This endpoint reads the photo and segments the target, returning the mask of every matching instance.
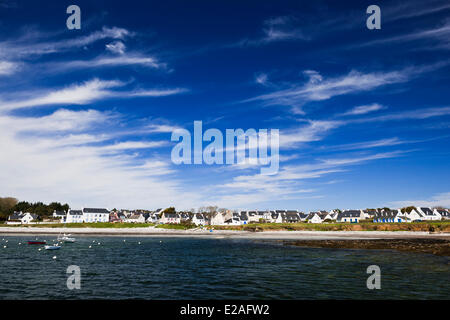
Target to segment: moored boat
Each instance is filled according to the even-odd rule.
[[[61,246],[55,245],[47,245],[43,248],[45,248],[45,250],[57,250],[61,248]]]
[[[28,241],[28,244],[33,245],[47,244],[46,243],[46,241],[41,241],[36,240],[32,241]]]

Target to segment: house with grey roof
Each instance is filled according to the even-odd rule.
[[[83,222],[89,223],[104,222],[109,222],[109,217],[110,211],[105,208],[84,208],[82,209],[83,217]]]
[[[127,218],[126,218],[125,222],[130,223],[145,223],[146,221],[146,220],[143,214],[135,212],[134,212]]]
[[[372,218],[373,223],[374,222],[383,223],[396,222],[399,218],[401,221],[399,222],[406,222],[407,218],[406,216],[402,216],[402,215],[398,216],[401,212],[398,210],[380,210],[375,212]]]
[[[28,224],[36,221],[39,217],[38,215],[27,212],[26,213],[20,212],[14,212],[13,214],[8,217],[7,224]]]
[[[194,213],[192,219],[192,223],[199,226],[200,225],[206,225],[206,220],[205,216],[201,213]]]
[[[361,210],[347,210],[338,214],[336,221],[339,222],[344,222],[357,223],[361,220],[365,218],[364,215]]]
[[[427,207],[416,207],[417,212],[422,215],[424,221],[425,220],[429,221],[436,220],[441,220],[441,216],[438,212]]]
[[[67,212],[66,221],[68,223],[81,223],[84,221],[83,216],[83,211],[81,210],[70,210]],[[108,216],[108,220],[109,222],[109,218]]]
[[[67,214],[65,211],[60,211],[54,210],[54,211],[52,215],[53,218],[60,219],[62,223],[65,223],[66,222]]]
[[[282,222],[285,223],[296,223],[300,222],[300,217],[297,210],[288,210],[281,214],[282,216]]]
[[[181,218],[179,214],[178,213],[170,212],[163,212],[160,217],[159,222],[159,223],[168,224],[178,224],[181,222]]]
[[[450,212],[449,210],[441,209],[434,209],[435,212],[436,210],[436,214],[441,216],[441,220],[450,220]]]

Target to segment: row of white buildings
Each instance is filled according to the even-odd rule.
[[[426,207],[415,207],[408,210],[394,209],[343,210],[320,211],[305,213],[295,210],[240,211],[236,212],[228,211],[220,213],[208,214],[184,212],[166,212],[162,209],[158,209],[152,212],[144,212],[121,210],[123,211],[110,211],[105,208],[82,208],[81,210],[57,211],[53,212],[53,219],[59,219],[63,223],[80,223],[113,222],[168,224],[192,223],[196,225],[240,225],[258,222],[275,223],[294,223],[298,222],[319,223],[335,222],[352,223],[357,223],[362,220],[382,223],[397,222],[411,222],[445,220],[450,219],[450,209],[434,209]],[[9,217],[7,223],[14,224],[20,223],[24,224],[33,223],[38,217],[32,213],[15,213]]]

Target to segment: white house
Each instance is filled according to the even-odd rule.
[[[65,221],[68,223],[81,223],[84,221],[83,216],[83,211],[81,210],[69,210],[66,217]],[[109,222],[109,219],[108,220]]]
[[[433,210],[437,212],[435,213],[440,215],[442,220],[449,220],[450,218],[450,212],[444,209],[435,209]]]
[[[232,220],[233,215],[232,212],[228,211],[226,212],[217,212],[211,217],[210,221],[210,225],[223,225],[227,224],[226,221],[228,221]]]
[[[232,225],[239,225],[244,223],[241,221],[241,217],[240,213],[236,212],[233,212],[231,218],[226,220],[225,219],[225,224]]]
[[[36,214],[32,214],[28,212],[24,213],[20,212],[14,212],[14,214],[9,216],[8,219],[7,224],[28,224],[38,219],[38,217]]]
[[[197,213],[193,215],[192,219],[192,223],[196,225],[204,225],[206,224],[206,220],[204,215],[200,213]]]
[[[271,211],[271,217],[270,222],[273,223],[282,223],[283,221],[282,212],[284,213],[284,211],[279,212],[281,210],[277,210],[275,211]]]
[[[427,221],[437,220],[441,220],[441,215],[435,210],[433,210],[427,207],[416,207],[416,210],[423,216],[423,220],[429,220]]]
[[[59,218],[60,219],[62,223],[66,222],[67,214],[65,211],[58,211],[54,210],[54,213],[53,211],[52,217],[57,218]]]
[[[346,222],[357,223],[361,220],[364,219],[364,216],[361,210],[347,210],[338,214],[336,221],[339,222]]]
[[[125,222],[132,223],[145,223],[146,221],[146,220],[143,214],[138,213],[134,213],[129,216],[129,217],[125,219]]]
[[[242,211],[243,213],[247,213],[248,219],[249,224],[251,222],[259,222],[260,216],[259,216],[257,211],[246,211],[248,212]]]
[[[160,214],[156,213],[151,213],[147,219],[146,222],[149,223],[155,223],[155,224],[159,223],[160,219]]]
[[[159,223],[168,224],[178,224],[181,222],[181,218],[179,214],[175,213],[171,213],[163,212],[159,220]]]
[[[107,209],[103,208],[84,208],[82,209],[83,217],[83,222],[91,223],[96,222],[109,222],[109,212]]]
[[[319,212],[310,212],[307,218],[305,219],[309,222],[307,223],[322,223],[323,221],[323,220],[320,215]]]
[[[406,217],[412,222],[419,221],[423,221],[425,220],[422,214],[417,211],[417,210],[414,209],[409,212],[409,213],[407,212],[401,213],[401,215]]]

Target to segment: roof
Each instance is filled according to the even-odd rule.
[[[57,211],[55,210],[53,214],[57,216],[65,216],[66,214],[66,212],[64,211]]]
[[[342,219],[343,218],[357,218],[361,217],[361,211],[357,210],[348,210],[343,212],[342,212],[338,214],[337,219],[338,220]]]
[[[69,210],[69,215],[81,215],[83,214],[82,210]]]
[[[429,208],[425,207],[422,207],[420,208],[422,212],[426,215],[434,215],[433,211]]]
[[[167,218],[180,218],[180,216],[176,213],[166,213],[168,212],[164,213],[164,216]]]
[[[105,213],[109,214],[109,211],[107,209],[103,208],[83,208],[82,212],[83,211],[85,213],[97,213],[102,214],[100,213]]]
[[[9,220],[19,220],[25,215],[21,212],[14,212],[13,214],[9,216]]]

